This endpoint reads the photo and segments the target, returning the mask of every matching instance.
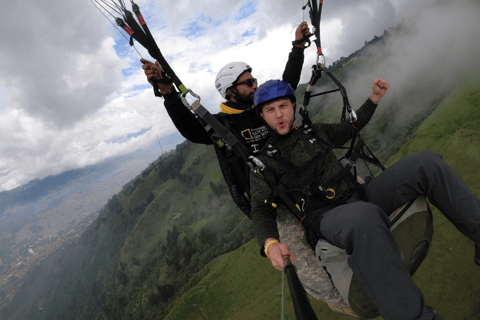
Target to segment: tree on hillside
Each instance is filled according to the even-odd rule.
[[[196,251],[197,251],[197,247],[195,242],[196,238],[196,234],[192,234],[194,235],[188,235],[183,238],[183,247],[181,251],[182,257],[184,261],[183,265],[188,265],[190,262],[191,258]]]
[[[123,207],[117,195],[115,195],[117,194],[113,195],[111,199],[108,200],[107,205],[108,208],[110,212],[120,213],[123,209]]]
[[[223,194],[226,194],[227,192],[227,188],[223,185],[221,183],[217,184],[212,181],[211,180],[209,184],[212,191],[212,194],[217,197],[219,197]]]
[[[166,239],[167,245],[168,247],[175,246],[176,246],[177,242],[177,239],[180,233],[179,233],[177,228],[175,224],[172,229],[173,230],[167,230],[167,235]]]
[[[217,239],[217,234],[213,231],[206,227],[205,227],[201,229],[199,235],[199,240],[200,240],[202,244],[209,245],[211,245],[215,243]]]
[[[147,200],[147,204],[149,204],[154,200],[155,196],[151,191],[147,197],[146,202]]]

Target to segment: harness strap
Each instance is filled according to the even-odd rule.
[[[312,207],[310,201],[310,196],[317,196],[321,202],[326,205],[323,207],[332,206],[337,206],[345,203],[344,201],[334,200],[335,191],[329,187],[335,184],[346,174],[350,174],[350,168],[343,170],[324,185],[320,185],[317,175],[318,169],[318,159],[323,156],[334,148],[335,144],[330,144],[319,138],[314,128],[307,127],[302,132],[312,137],[311,143],[315,142],[325,147],[316,154],[313,158],[303,165],[299,167],[295,166],[282,156],[278,150],[271,144],[275,144],[279,139],[274,137],[268,147],[264,149],[263,153],[279,162],[286,170],[287,187],[265,180],[272,189],[272,193],[264,202],[275,207],[274,198],[279,198],[289,209],[300,222],[308,229],[313,230],[316,238],[320,237],[320,233],[319,226],[316,225],[311,218]],[[295,173],[300,172],[311,166],[315,162],[314,175],[315,186],[298,186],[294,184]],[[357,188],[362,186],[356,183]]]
[[[345,158],[349,158],[354,162],[359,159],[369,162],[379,167],[383,170],[387,169],[383,165],[377,157],[373,154],[360,136],[359,132],[356,132],[352,138],[352,141],[350,147],[346,153]],[[365,148],[369,151],[371,157],[366,155]],[[337,147],[340,149],[345,149],[342,147]]]
[[[305,49],[309,47],[311,44],[310,37],[311,37],[315,34],[308,34],[310,35],[305,35],[302,39],[298,40],[292,41],[292,45],[297,45],[301,44],[305,42],[308,44],[303,47]]]
[[[302,190],[296,189],[287,190],[283,185],[277,185],[271,181],[265,180],[268,183],[272,190],[272,194],[265,201],[266,204],[271,205],[276,209],[277,204],[271,200],[278,197],[289,209],[300,223],[304,226],[308,233],[307,240],[310,246],[314,249],[317,241],[321,238],[320,225],[314,222],[312,214],[313,211],[310,205],[309,194],[305,194],[306,199],[302,198],[303,204],[296,203],[286,194],[296,191],[304,192]],[[326,205],[315,210],[316,213],[327,211],[333,207],[346,203],[338,200],[322,199],[325,204]],[[312,234],[308,231],[310,230],[314,233]]]
[[[228,152],[228,149],[226,154],[225,152],[226,159],[234,175],[238,181],[243,190],[250,196],[250,185],[248,179],[248,174],[245,173],[246,172],[248,173],[248,170],[245,164],[235,152]],[[224,121],[224,125],[227,131],[231,132],[230,123],[228,120]]]
[[[166,84],[173,83],[173,81],[169,78],[162,72],[162,74],[163,78],[161,79],[152,78],[153,84],[154,95],[157,97],[161,97],[163,96],[160,92],[158,88],[158,84]]]
[[[197,101],[192,104],[192,109],[194,110],[195,114],[199,116],[201,120],[207,123],[210,128],[214,131],[209,133],[212,138],[217,144],[220,139],[224,144],[227,144],[244,162],[249,163],[249,157],[248,152],[246,149],[245,145],[240,142],[237,138],[218,121],[210,112]],[[204,128],[208,131],[209,128]]]

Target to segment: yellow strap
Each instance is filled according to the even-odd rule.
[[[333,199],[335,197],[335,193],[336,194],[334,189],[330,188],[326,190],[328,192],[329,191],[333,193],[334,194],[330,196],[326,196],[327,199]]]
[[[300,202],[297,205],[296,203],[296,207],[301,211],[304,212],[305,210],[305,200],[302,198]],[[301,202],[301,206],[300,208],[300,204]]]
[[[277,204],[272,202],[270,203],[272,207],[276,208],[277,206]],[[264,203],[267,204],[268,204],[268,200],[267,202],[268,199],[265,199]]]
[[[221,103],[220,106],[220,111],[221,113],[230,114],[238,114],[244,112],[244,110],[241,110],[229,107],[223,103]]]

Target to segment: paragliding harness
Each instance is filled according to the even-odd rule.
[[[265,203],[273,207],[277,207],[277,201],[283,202],[306,229],[308,243],[314,249],[317,242],[321,234],[318,225],[313,218],[321,212],[324,212],[336,206],[344,204],[345,202],[335,199],[336,193],[334,188],[345,176],[353,184],[360,193],[362,199],[366,201],[366,195],[363,187],[355,178],[352,172],[354,168],[354,160],[350,159],[345,164],[344,169],[324,183],[320,184],[318,177],[318,160],[333,150],[337,146],[320,139],[313,128],[303,126],[297,130],[308,136],[308,140],[312,143],[316,144],[320,147],[320,151],[311,159],[301,166],[296,166],[287,160],[275,146],[276,138],[270,139],[262,154],[275,160],[283,166],[286,170],[285,176],[287,181],[287,184],[278,184],[265,178],[272,191]],[[314,167],[311,184],[305,185],[299,185],[294,182],[295,177],[304,174],[306,169]],[[315,210],[315,214],[311,213]]]
[[[130,37],[129,45],[133,46],[133,40],[135,40],[143,46],[148,52],[159,64],[162,71],[163,80],[154,79],[153,89],[156,96],[160,97],[162,96],[158,90],[157,83],[173,83],[180,92],[180,98],[184,105],[193,112],[213,141],[216,146],[215,149],[217,153],[222,172],[229,187],[232,197],[239,208],[251,219],[250,214],[250,197],[248,175],[249,169],[256,170],[263,170],[263,164],[260,160],[253,156],[249,155],[247,148],[241,141],[234,136],[230,130],[229,121],[223,121],[223,124],[204,107],[200,103],[201,98],[191,90],[186,88],[172,69],[162,54],[153,37],[140,11],[140,7],[131,0],[132,5],[132,9],[136,16],[137,21],[131,12],[127,10],[123,0],[118,0],[119,5],[114,1],[107,4],[106,0],[90,0],[97,2],[95,3],[109,13],[105,6],[123,16],[114,18],[116,22]],[[190,93],[196,100],[191,104],[187,101],[186,96]]]
[[[305,10],[308,5],[310,9],[309,13],[314,30],[314,33],[306,36],[306,40],[314,34],[316,38],[314,41],[317,47],[317,55],[316,64],[312,66],[312,75],[307,87],[304,97],[303,106],[300,106],[299,113],[302,117],[302,126],[311,127],[312,123],[308,116],[309,112],[309,106],[310,98],[335,92],[340,92],[343,100],[343,106],[341,118],[341,122],[346,122],[346,113],[348,113],[350,122],[354,130],[354,134],[349,148],[337,147],[337,148],[349,150],[344,157],[348,162],[343,166],[353,168],[355,177],[357,176],[356,172],[355,163],[357,159],[361,159],[385,170],[385,168],[370,150],[360,136],[359,128],[356,126],[357,118],[355,111],[351,108],[345,88],[326,67],[325,62],[325,58],[322,52],[320,36],[320,24],[323,0],[308,0],[307,4],[301,8]],[[311,93],[316,83],[321,77],[322,71],[334,82],[338,89],[336,89],[314,94]],[[369,152],[370,156],[367,156],[365,149]]]
[[[276,140],[271,141],[263,151],[266,156],[274,159],[287,169],[286,173],[287,185],[278,185],[271,181],[267,181],[274,192],[264,202],[276,208],[276,199],[282,201],[302,224],[307,232],[307,241],[315,251],[315,245],[321,236],[318,224],[312,218],[312,211],[314,207],[317,215],[339,205],[345,204],[346,202],[334,199],[336,195],[333,186],[346,177],[356,188],[352,194],[358,191],[361,199],[368,201],[363,185],[358,182],[358,176],[356,164],[357,160],[361,159],[385,170],[385,168],[370,150],[360,136],[356,113],[351,108],[345,88],[325,66],[325,59],[321,49],[320,34],[320,22],[323,0],[309,1],[302,9],[309,7],[311,21],[314,28],[314,33],[306,36],[300,41],[310,43],[309,37],[316,35],[315,43],[317,47],[317,59],[316,64],[312,66],[312,75],[307,87],[304,97],[303,106],[298,110],[302,118],[302,125],[298,130],[310,137],[310,142],[318,144],[322,149],[309,161],[300,167],[296,167],[285,159],[275,147]],[[340,122],[347,122],[346,116],[347,112],[353,129],[350,147],[337,146],[320,139],[309,117],[309,103],[311,97],[323,95],[340,91],[343,101],[343,108]],[[343,168],[340,172],[321,185],[318,180],[317,171],[318,159],[334,149],[348,149],[347,153],[339,161]],[[338,89],[312,94],[312,90],[323,72],[336,84]],[[295,176],[311,166],[315,166],[313,183],[309,185],[296,185],[293,181]],[[368,171],[373,175],[367,165]],[[366,148],[370,155],[365,152]]]
[[[251,219],[250,189],[249,172],[252,167],[252,165],[243,161],[247,157],[237,154],[229,145],[223,144],[225,145],[215,144],[215,150],[223,176],[228,186],[232,198],[239,209],[250,219]],[[230,125],[230,121],[226,119],[222,119],[225,127],[231,133]],[[239,143],[245,146],[240,139]],[[222,116],[224,114],[218,114]]]

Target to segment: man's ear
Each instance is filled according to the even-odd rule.
[[[231,87],[227,89],[226,92],[227,96],[231,97],[235,97],[235,93]]]
[[[263,107],[258,113],[258,110],[254,110],[264,119],[263,112]],[[257,108],[254,104],[254,108],[256,109]]]

